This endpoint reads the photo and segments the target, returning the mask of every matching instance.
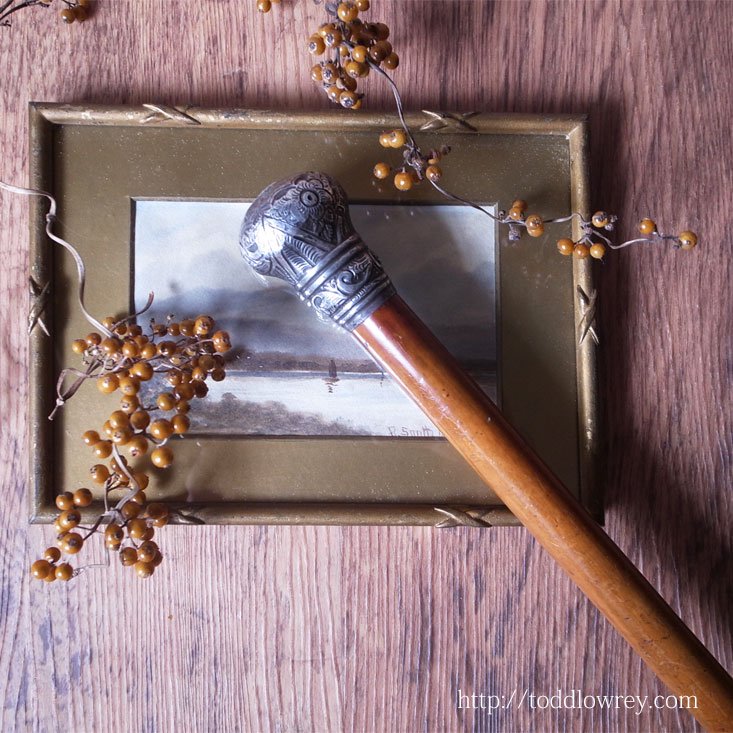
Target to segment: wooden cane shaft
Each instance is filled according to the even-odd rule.
[[[401,385],[454,446],[661,679],[677,695],[696,695],[698,708],[689,710],[708,730],[733,730],[733,681],[636,568],[506,421],[498,409],[463,371],[456,361],[400,298],[396,295],[353,331],[354,336]]]

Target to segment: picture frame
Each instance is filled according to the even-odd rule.
[[[31,187],[52,192],[59,204],[58,232],[77,247],[87,265],[86,306],[100,317],[129,313],[135,304],[135,204],[147,200],[250,202],[270,182],[304,170],[321,170],[339,179],[356,205],[432,207],[452,203],[426,184],[403,194],[384,184],[376,186],[370,169],[388,154],[377,142],[379,132],[399,126],[396,116],[339,110],[308,113],[193,108],[88,106],[33,103],[30,109]],[[363,524],[499,526],[517,521],[444,439],[434,437],[233,435],[195,434],[177,444],[175,466],[156,473],[147,493],[180,508],[179,520],[207,523]],[[508,241],[506,227],[494,227],[498,398],[511,423],[600,522],[603,502],[595,476],[599,438],[597,418],[595,300],[591,262],[560,257],[554,239],[573,233],[573,223],[550,225],[544,237]],[[519,195],[546,218],[587,211],[586,119],[582,116],[533,116],[420,112],[407,115],[407,121],[427,148],[451,147],[445,162],[445,187],[461,198],[504,209]],[[56,493],[88,484],[90,457],[79,437],[83,431],[101,425],[115,405],[87,384],[51,420],[57,374],[75,361],[69,343],[90,330],[75,301],[76,273],[73,261],[45,237],[45,202],[38,200],[31,210],[31,274],[34,292],[49,292],[42,314],[52,336],[35,327],[30,334],[31,364],[30,439],[32,499],[31,521],[51,522]],[[177,269],[175,253],[169,252],[159,263],[162,274]]]

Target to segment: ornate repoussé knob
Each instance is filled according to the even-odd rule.
[[[320,318],[332,320],[351,332],[396,292],[375,255],[368,250],[351,222],[346,194],[340,184],[326,174],[315,172],[308,172],[271,184],[258,196],[247,211],[240,232],[241,253],[254,270],[263,275],[278,277],[291,283],[301,298],[314,308]]]

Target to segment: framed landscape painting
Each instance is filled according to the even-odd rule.
[[[153,304],[140,319],[186,318],[209,312],[233,337],[224,382],[209,382],[209,397],[191,405],[191,433],[177,445],[175,466],[154,473],[149,493],[183,509],[186,517],[208,523],[457,524],[484,526],[516,523],[512,515],[371,358],[333,325],[319,322],[283,284],[260,282],[239,256],[239,227],[250,202],[271,182],[302,171],[320,170],[340,180],[349,196],[355,228],[384,264],[399,292],[565,483],[599,519],[603,508],[594,478],[597,436],[594,342],[582,327],[594,297],[590,263],[559,258],[547,239],[571,234],[571,223],[555,225],[543,238],[511,242],[490,217],[521,194],[548,217],[586,208],[585,119],[473,114],[467,122],[434,124],[435,116],[413,113],[406,119],[428,147],[451,146],[444,182],[457,196],[477,202],[483,211],[458,204],[423,186],[403,194],[371,177],[371,168],[384,153],[375,139],[398,123],[392,116],[370,113],[276,113],[260,111],[49,105],[31,106],[32,186],[52,192],[59,202],[59,232],[78,248],[87,266],[86,305],[101,318],[138,311],[154,292]],[[32,279],[51,293],[45,316],[51,335],[31,332],[33,521],[50,521],[55,493],[81,485],[89,465],[78,436],[92,423],[101,425],[112,407],[94,390],[82,388],[49,423],[58,372],[75,361],[69,343],[89,330],[75,302],[76,265],[44,236],[44,207],[38,202],[32,210]]]

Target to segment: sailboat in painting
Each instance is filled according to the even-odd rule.
[[[334,387],[339,380],[336,364],[335,360],[331,357],[329,365],[329,373],[328,377],[324,379],[328,389],[328,393],[333,393]]]

